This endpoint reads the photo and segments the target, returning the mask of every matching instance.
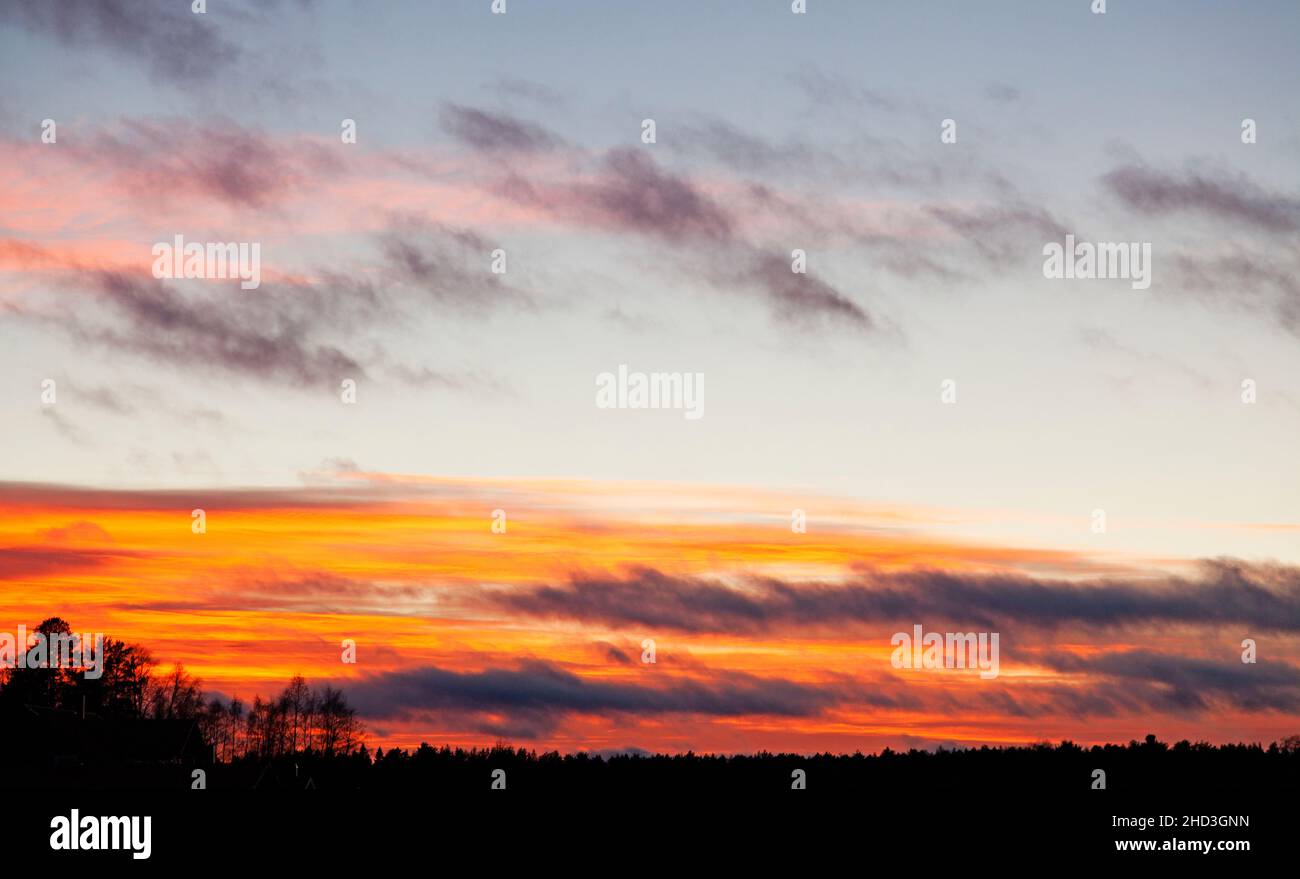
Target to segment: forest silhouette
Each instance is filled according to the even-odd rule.
[[[102,676],[92,679],[79,669],[39,667],[0,670],[0,788],[167,789],[191,787],[200,768],[204,787],[238,789],[416,790],[433,787],[466,791],[499,789],[676,791],[689,789],[750,790],[808,789],[850,793],[871,790],[992,791],[1050,795],[1072,790],[1260,795],[1300,788],[1300,734],[1269,744],[1165,743],[1153,735],[1123,744],[1082,746],[1069,741],[994,748],[885,749],[877,754],[650,754],[633,749],[596,753],[538,752],[501,743],[489,748],[418,747],[369,749],[363,725],[341,690],[330,685],[314,688],[301,676],[292,677],[278,696],[250,701],[204,694],[202,683],[178,664],[162,672],[147,648],[105,638]],[[34,630],[47,637],[72,631],[64,620],[53,616]]]

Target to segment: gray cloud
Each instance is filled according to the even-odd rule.
[[[604,658],[620,665],[625,665],[629,666],[633,665],[633,659],[628,653],[616,645],[604,642],[597,642],[596,646],[602,649]]]
[[[677,139],[686,150],[706,153],[714,158],[747,172],[796,171],[806,174],[815,174],[830,170],[842,174],[846,169],[844,162],[831,150],[796,141],[777,144],[743,131],[723,119],[709,118],[699,122],[682,125]]]
[[[503,196],[552,213],[562,219],[602,229],[613,229],[657,239],[680,248],[679,259],[695,274],[703,274],[715,284],[744,292],[757,292],[783,320],[839,322],[863,331],[877,328],[865,308],[814,274],[795,274],[784,257],[764,252],[740,238],[734,214],[699,188],[691,179],[666,171],[643,151],[620,147],[604,155],[596,180],[552,185],[531,182],[515,174],[499,189]]]
[[[838,74],[830,74],[814,66],[805,66],[789,76],[789,81],[813,104],[834,108],[848,108],[893,111],[898,109],[898,103],[882,92],[869,88]]]
[[[70,390],[75,398],[79,401],[116,415],[130,415],[136,411],[134,406],[123,396],[118,389],[105,385],[89,387],[81,387],[65,381],[65,385]]]
[[[441,116],[442,127],[459,142],[476,150],[492,152],[506,152],[529,153],[551,149],[559,144],[559,139],[540,126],[508,115],[450,103],[443,108]]]
[[[1204,562],[1197,579],[1169,577],[1137,582],[1044,580],[1015,575],[955,574],[928,569],[889,574],[870,573],[850,583],[795,583],[756,577],[738,587],[716,581],[673,577],[651,569],[638,569],[625,578],[576,577],[563,586],[542,585],[492,593],[482,599],[491,606],[538,617],[691,632],[757,633],[794,626],[837,630],[863,624],[921,620],[995,630],[1010,623],[1049,628],[1071,625],[1110,627],[1180,623],[1195,625],[1248,625],[1258,630],[1300,632],[1300,569],[1221,560]]]
[[[733,233],[734,221],[727,211],[696,187],[689,179],[666,171],[644,152],[630,148],[617,148],[605,154],[594,182],[570,182],[556,186],[537,186],[515,175],[501,188],[501,194],[520,202],[554,213],[561,218],[660,238],[674,243],[728,241]]]
[[[1300,198],[1266,190],[1241,175],[1218,174],[1190,171],[1180,175],[1160,171],[1140,165],[1127,165],[1115,169],[1101,178],[1104,186],[1128,207],[1138,212],[1151,215],[1164,215],[1184,212],[1195,213],[1231,224],[1246,224],[1269,232],[1292,233],[1300,229]]]
[[[79,159],[91,166],[101,166],[124,180],[132,193],[143,199],[162,199],[176,195],[207,197],[241,208],[273,208],[283,195],[315,186],[322,176],[340,174],[344,166],[340,158],[324,146],[306,138],[280,144],[266,134],[246,128],[229,119],[218,119],[199,124],[173,118],[164,123],[141,119],[128,119],[111,130],[98,130],[74,147]]]
[[[1160,261],[1167,273],[1161,287],[1175,294],[1190,294],[1217,306],[1226,306],[1263,315],[1293,334],[1300,335],[1300,257],[1294,247],[1278,246],[1277,236],[1291,236],[1300,231],[1300,196],[1264,188],[1243,175],[1203,164],[1179,173],[1156,170],[1130,156],[1127,162],[1101,177],[1102,186],[1124,206],[1142,215],[1157,217],[1199,217],[1210,222],[1210,240],[1164,249]]]
[[[564,97],[561,92],[544,84],[508,75],[501,75],[486,86],[496,93],[499,98],[506,101],[521,100],[551,108],[564,104]]]
[[[1107,651],[1088,657],[1065,653],[1052,653],[1043,660],[1051,667],[1064,672],[1105,677],[1111,686],[1122,691],[1135,685],[1145,687],[1143,707],[1180,712],[1199,712],[1224,704],[1245,711],[1271,710],[1292,712],[1300,710],[1300,668],[1281,662],[1244,664],[1235,655],[1229,660],[1215,662],[1200,658],[1171,655],[1144,650]]]
[[[998,204],[966,209],[940,205],[931,206],[926,210],[930,216],[963,238],[989,264],[1001,267],[1023,260],[1026,254],[1040,254],[1044,240],[1062,240],[1067,233],[1066,227],[1045,210],[1020,204]]]
[[[488,241],[473,231],[422,222],[413,218],[394,221],[379,238],[379,245],[386,262],[387,275],[396,283],[408,285],[441,304],[472,311],[487,311],[503,305],[532,306],[531,298],[522,291],[506,283],[503,275],[491,272],[492,253],[499,245]]]
[[[1208,390],[1212,388],[1213,382],[1208,376],[1177,359],[1163,355],[1139,350],[1120,342],[1108,331],[1095,327],[1085,327],[1080,332],[1080,337],[1083,344],[1091,350],[1116,354],[1126,358],[1137,364],[1163,369],[1182,375],[1203,389]]]
[[[506,306],[533,308],[531,298],[490,271],[491,244],[470,231],[397,220],[375,240],[383,260],[378,283],[359,274],[329,269],[317,270],[314,281],[264,281],[256,291],[229,291],[239,281],[174,282],[122,271],[90,271],[64,277],[65,284],[95,292],[91,304],[37,312],[14,309],[18,317],[70,335],[78,341],[185,369],[220,372],[299,387],[337,386],[341,378],[386,378],[409,385],[458,391],[504,393],[508,390],[484,372],[436,368],[396,361],[383,346],[358,341],[357,332],[401,325],[428,311],[427,299],[460,312],[484,312]],[[119,396],[100,388],[84,395],[87,403],[118,412],[125,405]]]
[[[239,48],[223,35],[216,23],[218,17],[192,14],[189,2],[165,2],[161,0],[64,0],[52,3],[41,0],[9,0],[0,5],[0,19],[19,25],[30,32],[43,34],[71,48],[102,47],[128,58],[142,60],[155,78],[183,82],[208,80],[236,63],[242,57]]]
[[[1166,257],[1177,290],[1191,293],[1209,302],[1262,313],[1294,335],[1300,336],[1300,260],[1295,253],[1220,243],[1212,253],[1199,250],[1175,252]]]
[[[42,416],[50,423],[59,434],[72,443],[84,446],[90,444],[88,436],[68,418],[52,406],[44,406],[41,411]]]
[[[529,659],[512,668],[489,668],[481,671],[457,672],[432,666],[373,675],[357,681],[340,682],[347,688],[349,700],[366,718],[386,719],[431,712],[456,716],[485,732],[534,738],[553,729],[569,714],[606,715],[624,713],[646,716],[691,714],[709,717],[770,716],[799,717],[814,716],[850,697],[849,691],[836,686],[816,686],[734,672],[718,672],[705,681],[676,676],[652,685],[583,678],[552,663]]]
[[[833,323],[845,324],[861,330],[873,330],[878,326],[863,308],[833,286],[812,273],[797,274],[792,271],[790,262],[783,256],[757,253],[752,255],[741,279],[744,284],[758,289],[767,297],[779,317],[798,322],[807,322],[815,319]]]
[[[914,199],[918,191],[947,195],[958,185],[1005,195],[1010,182],[967,153],[940,161],[927,157],[901,141],[858,135],[841,141],[822,140],[814,142],[794,137],[777,141],[748,132],[719,117],[705,116],[676,125],[671,143],[663,146],[692,155],[706,155],[733,174],[737,170],[752,174],[763,174],[766,181],[779,174],[797,180],[828,182],[842,186],[900,189]]]
[[[1293,712],[1300,706],[1300,670],[1288,665],[1246,666],[1234,661],[1217,662],[1139,650],[1107,652],[1086,657],[1052,652],[1038,662],[1081,680],[1066,682],[1016,681],[1001,679],[964,687],[916,692],[888,673],[853,679],[839,677],[813,685],[731,671],[707,672],[705,678],[672,676],[652,684],[582,677],[552,663],[529,658],[513,667],[457,672],[432,666],[373,675],[341,684],[363,717],[382,720],[436,714],[442,722],[468,726],[480,732],[530,738],[551,733],[569,715],[658,717],[675,713],[713,719],[747,716],[814,717],[839,708],[990,712],[1013,717],[1070,716],[1083,718],[1155,712],[1189,714],[1226,709]],[[627,658],[621,651],[609,661],[624,664]]]
[[[906,190],[913,199],[917,191],[946,191],[965,183],[986,194],[972,197],[973,205],[959,207],[943,202],[897,205],[890,210],[897,216],[865,223],[854,211],[829,198],[817,200],[787,194],[767,183],[749,182],[726,207],[732,216],[766,216],[798,232],[799,240],[819,241],[831,246],[852,246],[868,255],[872,264],[902,278],[930,277],[946,281],[972,278],[979,268],[1005,269],[1041,252],[1042,241],[1063,238],[1068,228],[1050,212],[1027,202],[1008,181],[966,156],[944,163],[923,159],[884,142],[870,142],[839,150],[797,142],[777,145],[739,130],[718,119],[684,127],[680,137],[687,151],[705,151],[731,169],[738,167],[767,176],[786,172],[796,178],[853,186],[869,181],[874,185]],[[937,241],[933,235],[913,235],[907,227],[920,226],[952,234],[952,239]]]
[[[314,304],[263,290],[256,296],[223,300],[222,304],[181,295],[176,288],[154,278],[140,278],[117,272],[102,271],[91,274],[90,281],[110,311],[122,320],[120,325],[90,323],[80,318],[70,327],[75,334],[87,340],[170,364],[245,374],[253,377],[283,381],[299,386],[335,384],[340,376],[364,377],[365,371],[358,361],[333,345],[307,341],[315,320],[306,309],[330,304],[321,296],[303,296]]]
[[[985,95],[996,103],[1005,104],[1015,103],[1022,98],[1022,93],[1020,89],[1005,83],[995,82],[987,85],[985,89]]]

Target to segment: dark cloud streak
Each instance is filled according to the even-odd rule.
[[[449,103],[442,109],[441,122],[444,129],[462,144],[479,151],[500,152],[533,153],[551,149],[559,144],[559,138],[540,126],[502,113],[497,113],[457,104]]]
[[[1293,233],[1300,229],[1300,198],[1266,190],[1241,175],[1212,174],[1193,171],[1178,175],[1138,165],[1127,165],[1115,169],[1101,177],[1104,187],[1129,208],[1147,215],[1165,215],[1183,212],[1196,213],[1231,224],[1245,224],[1272,233]]]
[[[751,634],[795,627],[838,629],[868,624],[924,621],[931,626],[944,622],[993,630],[1015,624],[1050,628],[1073,625],[1096,627],[1179,624],[1202,625],[1249,625],[1259,630],[1300,632],[1300,569],[1221,560],[1205,562],[1197,579],[1169,577],[1137,582],[1098,580],[1083,583],[994,574],[958,574],[924,569],[895,573],[871,573],[847,583],[796,583],[757,577],[737,586],[709,580],[672,577],[652,569],[638,569],[625,578],[576,577],[562,586],[543,585],[492,593],[484,599],[489,606],[537,617],[567,619],[613,626],[636,626],[696,633],[715,632]]]
[[[189,83],[209,80],[241,59],[240,49],[222,34],[213,17],[193,14],[189,2],[170,2],[142,0],[60,0],[56,2],[41,0],[8,0],[0,5],[0,19],[16,23],[33,33],[43,34],[69,47],[103,47],[126,58],[143,60],[154,78]]]

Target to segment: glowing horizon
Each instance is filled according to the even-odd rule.
[[[1157,687],[1128,707],[1103,695],[1118,682],[1103,659],[1151,653],[1192,668],[1236,662],[1236,631],[1257,620],[1191,622],[1174,611],[1146,611],[1097,627],[1084,622],[1084,608],[1007,609],[999,624],[1004,649],[1000,676],[991,682],[958,670],[906,671],[890,668],[890,634],[920,624],[980,631],[987,608],[961,618],[918,619],[856,607],[873,590],[928,587],[927,577],[965,576],[982,589],[1075,583],[1083,590],[1118,586],[1197,601],[1195,563],[1161,567],[1149,560],[986,544],[958,537],[953,522],[927,527],[924,511],[808,495],[805,534],[791,531],[792,493],[726,492],[720,487],[622,486],[558,480],[515,483],[341,473],[295,489],[156,492],[7,484],[0,527],[5,589],[0,615],[33,626],[46,616],[61,615],[74,626],[145,645],[165,667],[178,662],[224,697],[272,696],[293,674],[374,692],[359,699],[373,745],[484,745],[504,737],[538,749],[755,750],[873,750],[942,743],[991,744],[1067,738],[1085,744],[1158,735],[1226,741],[1280,738],[1295,726],[1289,712],[1253,714],[1234,707],[1231,691],[1209,693],[1201,711],[1160,710],[1177,700]],[[430,668],[456,682],[457,699],[428,712],[384,694]],[[492,701],[494,688],[518,686],[525,703],[532,676],[557,679],[567,691],[551,706],[542,691],[519,723]],[[744,608],[680,606],[683,586],[754,599]],[[796,610],[783,597],[836,589],[822,610]],[[341,663],[342,639],[357,642],[357,665]],[[204,508],[206,531],[193,533],[190,504]],[[656,663],[641,662],[645,638],[655,639]],[[495,509],[506,510],[504,534],[492,531]],[[1296,663],[1293,643],[1272,660]],[[619,689],[588,694],[589,684]],[[630,583],[641,599],[620,593]]]

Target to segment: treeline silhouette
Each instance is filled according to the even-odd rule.
[[[62,667],[48,654],[39,664],[0,669],[0,738],[9,746],[0,750],[0,761],[48,766],[111,765],[117,763],[194,765],[245,760],[264,761],[297,754],[348,755],[357,749],[364,736],[363,727],[341,691],[328,685],[314,690],[301,675],[295,676],[278,696],[266,699],[256,695],[250,704],[235,696],[227,700],[204,693],[202,683],[178,663],[162,673],[148,648],[105,637],[99,677],[88,674],[87,669]],[[33,629],[47,640],[72,635],[72,627],[60,617],[50,617]]]
[[[1300,783],[1300,735],[1267,745],[1178,742],[1170,745],[1149,734],[1144,741],[1084,747],[1069,741],[1022,746],[897,751],[887,748],[876,754],[798,754],[761,752],[751,755],[539,752],[499,744],[492,748],[468,749],[422,745],[412,750],[377,748],[372,757],[364,747],[343,761],[306,760],[296,764],[300,776],[310,775],[317,787],[415,791],[425,789],[490,790],[502,770],[506,788],[542,791],[769,791],[793,788],[799,770],[807,789],[843,793],[896,790],[998,794],[1010,791],[1055,796],[1063,792],[1092,790],[1098,779],[1094,770],[1103,770],[1107,790],[1122,794],[1157,791],[1162,794],[1238,792],[1252,796],[1296,790]]]
[[[342,692],[328,685],[316,690],[296,675],[278,696],[250,702],[204,695],[201,683],[178,664],[161,674],[147,648],[105,638],[103,676],[93,680],[80,670],[47,667],[5,669],[0,676],[0,786],[26,788],[175,789],[192,786],[195,768],[201,768],[205,788],[320,789],[359,791],[485,791],[500,787],[556,793],[714,790],[765,792],[792,788],[800,778],[808,790],[848,794],[894,790],[1054,796],[1063,792],[1092,790],[1103,777],[1106,791],[1121,793],[1269,795],[1300,790],[1300,734],[1269,744],[1166,743],[1149,734],[1144,741],[1083,747],[1069,741],[1020,746],[805,755],[762,752],[750,755],[536,752],[499,743],[491,748],[416,747],[369,750],[362,725]],[[46,636],[71,633],[67,623],[54,616],[36,628]]]
[[[217,761],[230,762],[239,759],[265,759],[319,752],[327,757],[350,754],[363,744],[363,727],[342,691],[327,685],[318,690],[312,689],[301,675],[295,675],[279,696],[266,701],[256,696],[248,707],[236,696],[226,703],[212,698],[198,714],[199,725],[208,741],[213,744]]]

